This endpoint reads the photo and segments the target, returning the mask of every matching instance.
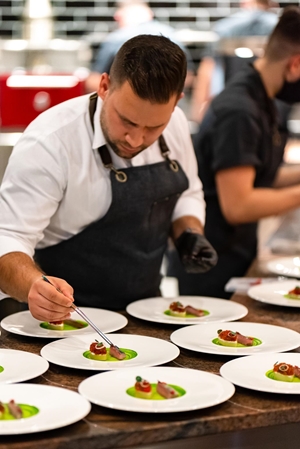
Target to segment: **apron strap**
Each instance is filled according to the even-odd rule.
[[[97,102],[98,95],[97,92],[96,92],[92,94],[89,99],[89,112],[90,120],[93,131],[94,131],[94,115],[96,110]]]

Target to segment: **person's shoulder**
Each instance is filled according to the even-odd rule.
[[[259,98],[261,97],[260,92],[263,88],[258,73],[250,66],[242,69],[230,80],[222,92],[213,99],[212,104],[214,110],[216,114],[226,113],[232,111],[245,111],[248,113],[257,113],[257,108],[259,108]]]

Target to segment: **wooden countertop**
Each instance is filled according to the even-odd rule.
[[[299,424],[290,423],[300,423],[300,403],[298,395],[283,395],[257,392],[237,387],[234,396],[226,402],[217,406],[198,411],[169,414],[142,414],[117,411],[93,405],[91,413],[84,419],[77,423],[57,430],[18,436],[0,436],[0,449],[7,448],[11,449],[70,448],[98,449],[131,447],[147,449],[180,448],[189,442],[189,448],[199,448],[201,442],[201,449],[252,448],[260,449],[262,447],[257,441],[264,442],[263,449],[282,447],[288,441],[297,445],[300,437]],[[300,309],[287,308],[268,305],[252,300],[243,294],[235,294],[233,299],[247,307],[250,313],[242,321],[266,323],[283,326],[300,332]],[[80,382],[87,377],[96,374],[95,372],[65,368],[50,364],[50,368],[44,375],[27,382],[59,386],[76,391]],[[167,366],[199,369],[218,374],[221,366],[232,357],[202,354],[182,349],[179,357]],[[169,340],[170,334],[179,327],[142,321],[128,316],[129,324],[119,332],[125,333],[151,336]],[[50,341],[46,340],[15,335],[2,330],[0,347],[27,351],[38,354],[41,348]],[[250,274],[255,276],[259,272],[255,264]]]

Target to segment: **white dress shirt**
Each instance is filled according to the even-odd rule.
[[[33,258],[35,248],[48,247],[79,233],[87,226],[105,215],[111,203],[110,170],[103,167],[97,148],[106,143],[100,125],[100,112],[103,101],[98,97],[97,107],[94,117],[94,134],[91,125],[89,115],[89,94],[66,101],[39,115],[27,128],[14,148],[7,167],[0,190],[0,257],[10,252],[23,252]],[[177,106],[163,134],[170,151],[170,158],[179,161],[189,180],[189,188],[179,198],[172,217],[173,221],[182,216],[189,215],[196,216],[204,225],[205,215],[205,203],[203,198],[202,185],[197,174],[197,164],[191,140],[187,121],[182,111]],[[110,149],[113,163],[116,168],[153,164],[163,160],[157,141],[130,161],[120,158]]]

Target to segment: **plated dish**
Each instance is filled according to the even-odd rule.
[[[268,262],[267,267],[270,272],[274,273],[279,275],[292,277],[296,278],[300,278],[300,257],[285,257],[277,259]]]
[[[219,323],[215,323],[204,326],[200,325],[189,326],[177,330],[171,334],[171,341],[180,347],[202,353],[236,356],[242,356],[260,353],[282,352],[294,349],[300,346],[300,333],[283,327],[259,323],[237,322]],[[238,332],[247,337],[254,337],[258,344],[248,346],[244,345],[230,346],[225,346],[218,343],[218,332],[220,329],[225,330],[230,330],[234,332]]]
[[[186,325],[227,321],[232,321],[237,320],[247,315],[248,311],[246,307],[235,302],[217,298],[189,296],[182,296],[175,298],[161,298],[163,297],[145,299],[136,301],[128,305],[126,310],[130,315],[143,320],[154,322],[170,324],[176,324]],[[170,310],[170,305],[174,302],[180,302],[185,307],[189,305],[204,312],[203,315],[198,317],[188,313],[181,316],[172,314]]]
[[[300,294],[299,299],[290,297],[289,293],[293,291],[298,286],[300,286],[300,281],[294,280],[290,280],[273,282],[268,284],[263,284],[255,286],[250,288],[247,293],[251,298],[264,303],[281,306],[292,307],[300,307]]]
[[[109,334],[110,340],[122,350],[126,355],[125,359],[121,360],[111,357],[107,360],[95,360],[89,356],[90,346],[95,340],[99,340],[99,335],[95,333],[93,334],[69,338],[53,341],[42,348],[41,355],[50,362],[58,365],[72,368],[102,371],[107,370],[116,370],[123,368],[141,367],[159,365],[173,360],[179,355],[179,351],[178,347],[171,343],[157,338],[136,335],[118,334]],[[108,345],[104,342],[105,346]]]
[[[13,384],[11,385],[0,385],[0,400],[5,406],[5,415],[0,418],[0,435],[10,435],[34,433],[63,427],[76,422],[82,419],[90,412],[91,406],[90,402],[82,396],[75,392],[63,388],[36,384]],[[13,399],[15,404],[23,410],[24,416],[22,419],[14,419],[7,411],[7,404]]]
[[[284,381],[276,379],[276,373],[274,377],[274,368],[282,366],[284,372],[286,369],[285,365],[295,366],[300,367],[300,353],[271,353],[269,354],[260,354],[248,356],[241,358],[237,358],[226,363],[220,368],[220,373],[222,377],[238,386],[258,391],[283,394],[300,394],[300,379],[297,380],[296,376],[292,379]]]
[[[46,372],[49,367],[49,363],[44,359],[38,355],[23,351],[7,349],[0,348],[0,384],[4,384],[20,382],[32,379]]]
[[[168,367],[149,367],[151,368],[128,369],[120,371],[114,371],[97,374],[86,379],[79,385],[78,392],[93,403],[108,408],[133,412],[150,413],[167,413],[187,411],[202,409],[216,405],[226,401],[234,394],[235,389],[231,383],[219,376],[198,370]],[[163,381],[175,388],[179,390],[178,396],[170,399],[158,398],[157,397],[145,399],[128,393],[128,390],[134,386],[137,374],[143,379],[147,379],[152,384],[157,386],[158,380]]]
[[[18,335],[45,338],[64,338],[79,335],[91,334],[95,332],[88,324],[86,327],[76,329],[72,328],[68,330],[55,330],[51,329],[44,323],[35,319],[29,311],[23,311],[5,317],[1,322],[1,326],[7,331]],[[86,307],[82,307],[81,309],[104,333],[113,332],[122,328],[125,327],[128,321],[126,317],[116,312],[103,309],[90,308]],[[83,321],[75,311],[71,313],[71,319],[79,323]]]

